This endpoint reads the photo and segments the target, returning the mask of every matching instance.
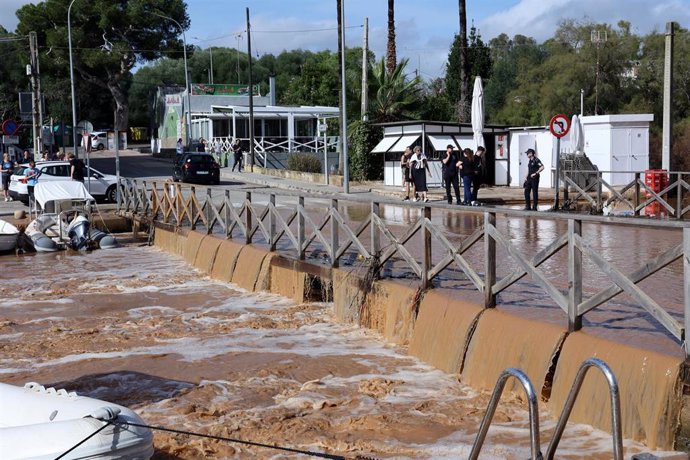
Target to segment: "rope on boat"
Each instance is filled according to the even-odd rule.
[[[55,458],[55,460],[59,460],[61,459],[71,452],[77,448],[82,444],[87,441],[94,436],[107,427],[113,423],[110,421],[105,421],[104,425],[99,428],[94,432],[85,438],[65,452],[59,456]]]
[[[184,435],[192,436],[233,443],[238,443],[256,447],[260,447],[278,450],[334,460],[347,460],[348,457],[317,452],[301,450],[292,448],[279,446],[260,443],[233,438],[198,433],[184,430],[180,430],[158,426],[154,426],[129,422],[107,421],[104,425],[54,460],[59,460],[105,428],[111,424],[126,427],[130,426],[155,430]],[[353,458],[356,460],[376,460],[374,457],[358,456]]]

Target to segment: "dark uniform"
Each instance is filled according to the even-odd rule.
[[[532,152],[532,157],[528,162],[528,176],[524,183],[525,207],[526,210],[537,210],[538,202],[538,189],[540,176],[538,172],[542,169],[543,165],[541,161],[535,156],[533,151],[528,150],[528,154]],[[530,192],[532,195],[532,203],[530,200]]]

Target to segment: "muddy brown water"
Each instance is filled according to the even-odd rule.
[[[130,244],[114,250],[80,254],[70,252],[0,257],[0,380],[16,384],[34,381],[129,406],[151,424],[309,451],[388,458],[466,458],[488,401],[487,392],[477,392],[457,379],[408,355],[406,348],[389,344],[377,333],[335,321],[329,303],[299,303],[274,295],[247,292],[239,286],[205,277],[184,259],[153,248]],[[239,458],[302,458],[298,455],[235,443],[223,443],[194,437],[155,432],[156,459]],[[503,396],[481,458],[529,458],[528,418],[520,392]],[[558,458],[611,458],[611,436],[586,425],[570,425],[559,448]],[[543,450],[555,424],[543,416],[542,427]],[[626,455],[647,450],[640,443],[625,441]],[[245,275],[240,264],[236,267],[240,282]]]

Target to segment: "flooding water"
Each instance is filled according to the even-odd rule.
[[[232,285],[204,277],[180,258],[150,247],[132,245],[88,254],[63,253],[0,257],[1,270],[0,341],[0,380],[16,384],[35,381],[129,406],[138,412],[147,423],[314,452],[325,452],[352,457],[359,455],[382,458],[466,458],[489,398],[458,382],[456,376],[439,371],[407,355],[407,350],[387,343],[376,333],[334,321],[329,303],[296,303],[274,295],[249,293]],[[155,432],[156,459],[237,458],[297,458],[301,455],[235,443],[229,444],[192,437]],[[481,458],[529,458],[527,413],[520,394],[503,396]],[[567,430],[558,452],[558,458],[611,458],[611,436],[585,425],[573,425]],[[554,424],[542,413],[543,452]],[[646,449],[640,444],[626,440],[626,456]]]

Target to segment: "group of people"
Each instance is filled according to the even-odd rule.
[[[486,149],[480,145],[475,152],[468,148],[463,149],[461,154],[455,151],[453,145],[448,143],[445,154],[442,158],[442,176],[448,204],[452,204],[451,186],[453,188],[457,205],[479,205],[478,192],[486,177],[486,161],[485,157]],[[401,158],[401,164],[405,193],[403,201],[411,200],[428,202],[427,194],[428,190],[426,179],[427,175],[431,175],[426,155],[422,151],[420,146],[406,148]],[[525,210],[537,210],[538,202],[538,191],[540,174],[544,169],[543,163],[536,157],[534,149],[530,149],[525,152],[528,160],[527,168],[528,172],[523,184],[525,200]],[[460,198],[460,179],[462,179],[463,191],[463,199]],[[415,190],[411,198],[411,188]]]
[[[447,201],[452,204],[451,186],[453,187],[458,205],[478,205],[477,197],[479,188],[484,181],[485,173],[485,148],[480,146],[476,153],[467,148],[462,151],[462,156],[455,152],[453,145],[448,144],[446,150],[445,155],[442,159],[442,177],[445,185]],[[430,172],[426,155],[421,151],[421,147],[417,146],[413,148],[407,147],[401,158],[401,164],[405,189],[404,201],[410,200],[410,188],[414,186],[414,201],[419,200],[418,196],[421,192],[421,199],[428,203],[426,177]],[[460,178],[462,178],[464,193],[461,201],[459,188]]]
[[[28,168],[24,171],[27,181],[27,190],[29,197],[33,197],[34,188],[38,182],[39,177],[41,173],[37,167],[34,159],[29,150],[24,150],[21,159],[17,161],[12,161],[8,153],[4,153],[2,162],[0,166],[0,174],[2,181],[2,188],[5,202],[13,201],[9,191],[11,177],[16,167],[21,164],[28,164]],[[86,167],[82,160],[77,158],[74,153],[70,153],[67,157],[70,164],[70,179],[75,181],[84,182],[86,174]],[[46,153],[42,159],[46,162]]]

